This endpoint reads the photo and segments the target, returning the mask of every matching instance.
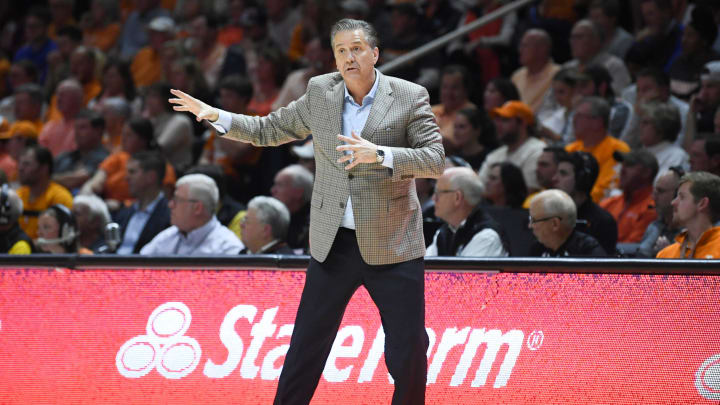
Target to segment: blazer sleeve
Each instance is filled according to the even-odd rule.
[[[407,127],[407,138],[409,147],[405,148],[397,147],[390,148],[393,155],[392,181],[400,181],[418,177],[429,178],[437,178],[443,173],[444,167],[445,154],[440,133],[429,103],[429,96],[425,88],[417,86],[417,90],[409,100],[398,100],[402,102],[412,103],[409,112],[410,116]]]
[[[311,133],[310,126],[311,116],[307,93],[299,99],[290,103],[287,107],[280,108],[266,116],[261,117],[238,114],[231,114],[231,127],[225,137],[253,144],[255,146],[275,146],[306,138]]]

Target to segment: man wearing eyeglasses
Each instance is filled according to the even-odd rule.
[[[483,187],[479,177],[472,169],[463,167],[447,168],[442,176],[438,178],[435,191],[432,197],[435,204],[435,215],[445,222],[434,235],[433,241],[426,251],[426,256],[509,256],[501,238],[498,225],[480,206],[483,192]]]
[[[531,256],[544,257],[559,257],[588,256],[599,257],[606,256],[606,253],[594,237],[575,230],[576,221],[577,217],[575,203],[569,195],[561,190],[551,189],[542,192],[535,196],[531,202],[529,212],[529,225],[538,241],[531,249]]]
[[[217,206],[219,198],[219,191],[214,181],[209,176],[202,174],[190,174],[182,177],[177,181],[174,197],[170,200],[171,222],[172,226],[161,232],[139,251],[142,255],[209,255],[224,254],[229,255],[238,254],[244,246],[234,233],[220,223],[215,216]]]

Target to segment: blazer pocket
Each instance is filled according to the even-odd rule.
[[[311,207],[317,208],[321,208],[323,204],[323,196],[320,192],[316,192],[312,194],[311,203]]]
[[[412,205],[412,201],[409,196],[405,195],[400,197],[394,198],[388,201],[388,212],[404,212],[412,210],[416,208]]]

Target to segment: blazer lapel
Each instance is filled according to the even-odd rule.
[[[330,131],[331,139],[326,140],[327,144],[325,149],[331,151],[332,159],[335,162],[342,154],[334,148],[340,143],[336,136],[342,133],[342,117],[344,98],[344,82],[341,80],[326,92],[327,115],[324,117],[329,121],[331,133]],[[332,116],[334,120],[330,118]]]
[[[392,90],[384,75],[378,72],[379,76],[378,80],[379,80],[377,92],[367,120],[362,132],[361,137],[370,141],[372,141],[373,135],[384,119],[394,101],[394,97],[392,97]]]

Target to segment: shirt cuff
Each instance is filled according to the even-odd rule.
[[[378,146],[378,149],[383,151],[385,156],[383,162],[382,161],[382,166],[392,169],[393,169],[393,155],[390,147],[386,146]]]
[[[226,134],[230,130],[232,123],[232,117],[230,113],[224,110],[218,109],[219,116],[217,121],[210,123],[216,130],[219,134]]]

